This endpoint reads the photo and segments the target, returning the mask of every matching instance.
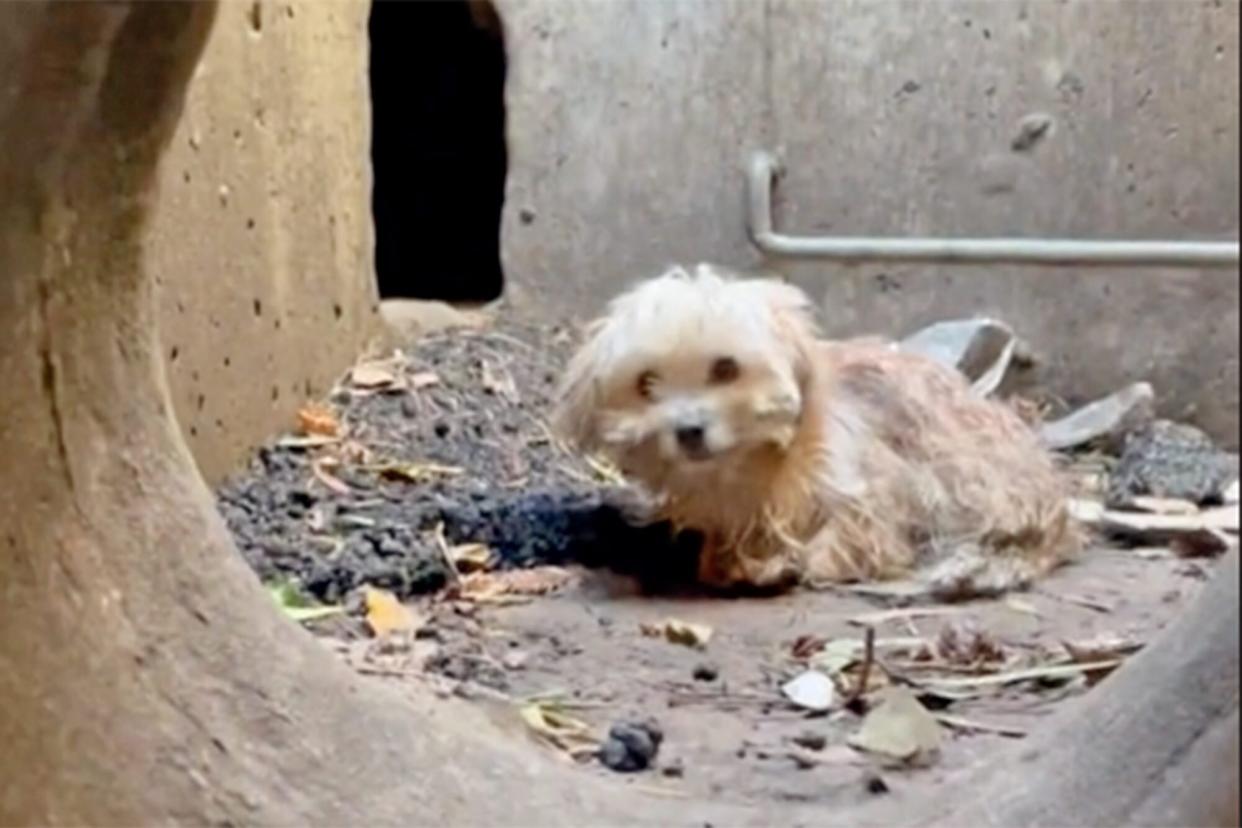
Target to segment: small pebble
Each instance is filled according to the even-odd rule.
[[[789,757],[794,763],[797,768],[801,770],[809,770],[815,768],[820,764],[816,756],[809,751],[798,749],[794,749],[789,752]]]
[[[827,740],[824,735],[811,731],[805,731],[791,739],[797,745],[813,751],[820,751],[826,748]]]
[[[664,735],[658,724],[651,720],[637,722],[631,721],[619,722],[611,728],[608,737],[601,746],[597,755],[602,764],[616,772],[631,772],[643,770],[650,767],[658,751]]]
[[[609,738],[604,741],[598,752],[598,758],[603,765],[615,771],[622,772],[628,772],[640,769],[631,757],[625,745],[615,739]]]
[[[682,778],[684,775],[684,767],[679,760],[673,760],[662,767],[661,772],[665,777],[676,778]]]
[[[877,773],[869,772],[864,775],[863,780],[864,786],[868,793],[875,795],[880,795],[888,793],[890,789],[884,779]]]
[[[694,679],[698,681],[710,682],[716,680],[719,675],[719,671],[716,666],[704,663],[695,666],[692,674]]]

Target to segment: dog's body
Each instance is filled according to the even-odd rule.
[[[603,453],[658,498],[658,517],[705,536],[699,575],[707,585],[764,587],[886,578],[918,569],[936,592],[947,597],[995,593],[1029,583],[1064,560],[1080,543],[1069,517],[1062,478],[1030,429],[1009,408],[976,395],[960,373],[877,340],[828,342],[818,338],[807,298],[793,287],[773,280],[725,280],[703,264],[692,273],[677,268],[617,298],[606,316],[594,324],[567,372],[557,424],[581,449]]]

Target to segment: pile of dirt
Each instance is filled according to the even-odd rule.
[[[560,371],[574,342],[570,329],[509,326],[499,331],[452,331],[422,340],[382,365],[387,375],[342,380],[324,414],[336,427],[329,437],[290,435],[261,447],[245,472],[226,481],[218,491],[218,505],[245,558],[265,582],[290,581],[320,601],[337,604],[363,584],[384,588],[403,598],[440,589],[448,577],[445,544],[481,543],[495,551],[500,568],[573,561],[671,582],[686,580],[693,571],[694,538],[673,539],[665,525],[634,526],[632,508],[612,471],[570,453],[551,433],[546,420]]]

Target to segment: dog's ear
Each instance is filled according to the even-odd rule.
[[[603,366],[602,330],[605,320],[599,319],[589,324],[584,331],[584,340],[570,360],[558,388],[552,416],[552,426],[556,434],[581,451],[590,452],[598,447],[598,406],[600,402],[601,373]]]
[[[768,310],[777,336],[789,346],[794,362],[795,375],[800,387],[806,387],[812,375],[815,346],[820,337],[820,330],[815,318],[815,308],[809,296],[799,288],[785,281],[773,278],[751,279],[746,285],[753,293],[754,299]]]

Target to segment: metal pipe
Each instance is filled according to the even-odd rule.
[[[1239,264],[1239,242],[1112,241],[1017,238],[972,239],[960,238],[796,237],[775,232],[772,225],[771,191],[780,167],[776,159],[766,152],[758,152],[752,157],[748,171],[749,232],[753,243],[764,253],[774,257],[827,259],[851,262],[874,261],[974,264],[1040,264],[1044,265],[1237,268]]]

